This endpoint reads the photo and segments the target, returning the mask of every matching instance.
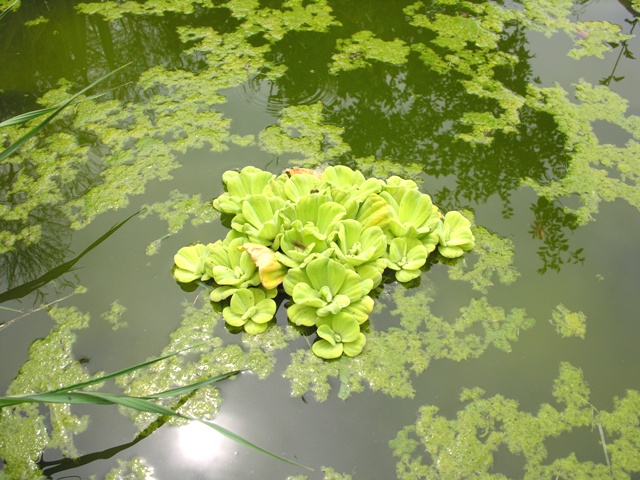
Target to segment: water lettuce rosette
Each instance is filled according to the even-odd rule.
[[[315,326],[324,317],[342,312],[348,314],[360,324],[366,321],[373,308],[373,300],[368,295],[373,285],[373,281],[369,279],[363,279],[354,271],[347,268],[338,261],[325,257],[318,257],[310,262],[305,268],[299,268],[291,269],[287,274],[283,283],[285,292],[291,296],[294,304],[287,309],[288,316],[293,323],[300,326]]]
[[[282,289],[291,299],[286,315],[294,325],[315,328],[318,338],[311,348],[316,356],[326,359],[356,356],[362,352],[366,340],[359,327],[369,319],[374,303],[370,292],[381,283],[385,269],[392,271],[397,281],[408,282],[418,277],[430,254],[437,249],[442,257],[456,258],[473,248],[475,242],[469,221],[458,212],[452,211],[443,216],[427,194],[421,192],[415,181],[394,176],[387,179],[367,178],[360,172],[345,166],[331,166],[322,171],[293,167],[277,176],[253,167],[223,173],[225,192],[213,201],[214,208],[231,216],[231,229],[225,240],[207,244],[198,243],[179,249],[174,258],[173,276],[180,283],[200,282],[211,286],[210,300],[222,304],[222,314],[227,324],[251,334],[263,333],[276,311],[275,297]]]
[[[210,299],[216,303],[230,296],[239,289],[246,288],[259,285],[261,282],[258,269],[252,259],[249,253],[242,249],[245,240],[242,236],[234,239],[235,235],[230,235],[231,240],[227,242],[217,242],[210,247],[208,260],[211,264],[210,275],[217,286],[210,292]]]
[[[456,211],[450,211],[445,215],[444,220],[441,226],[440,237],[438,248],[439,253],[443,256],[449,258],[455,258],[460,256],[474,247],[475,239],[472,233],[469,220]]]
[[[315,355],[321,358],[328,359],[334,359],[344,355],[353,357],[361,353],[366,342],[365,336],[360,330],[360,326],[354,318],[345,313],[340,313],[323,322],[317,329],[318,340],[312,346],[312,350]]]
[[[277,249],[279,244],[279,238],[281,234],[282,220],[279,214],[281,208],[285,205],[285,201],[281,197],[267,196],[259,194],[253,196],[242,203],[241,212],[236,215],[232,220],[231,225],[233,229],[245,235],[250,242],[261,244],[267,246],[272,246]]]
[[[427,235],[432,232],[438,226],[440,221],[439,210],[433,204],[430,196],[422,193],[416,189],[408,189],[398,188],[394,196],[387,192],[381,192],[380,196],[385,199],[390,206],[390,232],[395,237],[411,237],[415,238]]]
[[[347,219],[339,224],[335,238],[330,244],[334,247],[332,253],[343,265],[351,267],[364,279],[372,279],[374,287],[380,284],[382,279],[382,274],[388,264],[383,257],[386,253],[387,245],[386,235],[380,227],[376,226],[365,228],[362,223],[352,219]]]
[[[238,290],[231,296],[230,305],[224,308],[222,313],[225,320],[228,324],[237,327],[242,327],[244,331],[250,334],[256,334],[261,333],[266,330],[268,322],[272,320],[277,308],[275,301],[267,296],[265,292],[261,289],[251,288],[252,289],[243,288]]]
[[[396,238],[390,241],[387,265],[390,269],[395,270],[395,276],[398,281],[405,282],[415,279],[420,275],[420,269],[426,262],[429,253],[426,248],[417,238]]]
[[[189,246],[183,247],[175,254],[174,259],[175,265],[172,273],[176,281],[183,283],[189,283],[198,280],[206,281],[211,278],[207,272],[206,263],[208,256],[210,250],[208,246],[201,244],[197,244]]]
[[[213,207],[220,212],[230,214],[235,214],[241,211],[243,202],[254,195],[262,193],[266,186],[275,176],[270,173],[251,166],[247,166],[240,171],[227,171],[223,173],[222,178],[226,191],[217,198],[213,200]]]

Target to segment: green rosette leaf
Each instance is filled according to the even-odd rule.
[[[396,279],[401,282],[406,282],[418,277],[420,274],[420,269],[426,262],[428,251],[417,238],[397,238],[392,240],[389,246],[389,250],[387,262],[388,267],[396,271]]]
[[[223,317],[228,324],[237,327],[242,327],[248,334],[255,334],[263,332],[267,327],[267,323],[274,317],[277,307],[275,301],[268,297],[262,289],[239,289],[232,295],[229,307],[223,308]]]
[[[334,188],[339,188],[348,190],[350,189],[354,189],[365,182],[364,176],[361,172],[352,170],[351,168],[341,165],[327,167],[322,173],[322,182],[327,184]]]
[[[421,193],[420,191],[411,189],[406,191],[398,203],[396,199],[386,192],[380,194],[388,203],[392,207],[390,210],[390,232],[395,237],[412,237],[414,238],[428,234],[438,225],[439,219],[438,209],[433,204],[429,195]]]
[[[382,257],[386,251],[387,245],[386,236],[380,227],[376,227],[364,228],[362,224],[356,220],[345,220],[338,225],[337,235],[332,243],[336,257],[344,264],[355,267],[378,259]]]
[[[334,316],[328,321],[319,326],[317,332],[319,339],[312,345],[312,350],[316,356],[327,359],[332,359],[340,357],[343,353],[349,356],[356,356],[361,352],[365,344],[365,336],[360,331],[359,324],[351,317],[347,314],[342,313]]]
[[[240,212],[244,201],[254,195],[262,193],[266,186],[274,177],[274,175],[251,166],[247,166],[239,172],[235,171],[226,171],[222,177],[226,192],[213,200],[213,207],[220,212],[230,214],[236,214]]]
[[[211,277],[207,274],[206,264],[209,253],[209,247],[202,244],[195,244],[195,245],[184,247],[178,250],[174,257],[175,266],[173,273],[175,280],[181,283],[189,283],[198,280],[207,280]]]
[[[299,267],[308,257],[316,253],[319,254],[329,255],[329,247],[326,241],[319,239],[324,236],[313,225],[303,226],[301,222],[296,220],[289,229],[284,232],[280,242],[280,248],[287,258],[280,258],[281,262],[291,268]]]
[[[257,286],[260,282],[259,272],[250,255],[246,251],[240,250],[245,240],[242,238],[235,238],[226,247],[223,243],[215,245],[213,253],[218,263],[211,267],[211,276],[218,285],[225,286],[232,286],[238,288],[244,288],[250,286]]]
[[[297,220],[304,227],[315,227],[317,239],[324,241],[329,241],[336,226],[346,214],[346,209],[341,205],[333,201],[330,196],[318,193],[315,193],[302,198],[295,206],[287,207],[282,210],[282,214],[284,218],[284,226],[285,230],[291,228],[293,223]]]
[[[316,313],[318,309],[307,305],[302,305],[293,303],[295,304],[288,307],[287,312],[288,318],[296,325],[301,326],[312,327],[316,325],[319,318]]]
[[[294,288],[291,296],[294,302],[299,305],[305,305],[317,309],[325,306],[327,302],[325,298],[320,298],[320,293],[307,283],[298,283]]]
[[[237,214],[233,219],[231,225],[233,229],[244,234],[251,243],[255,243],[267,246],[271,246],[275,249],[279,248],[279,235],[281,232],[282,220],[279,214],[280,209],[284,206],[285,201],[279,197],[269,197],[261,194],[255,195],[243,202],[240,214]]]
[[[336,261],[325,257],[314,260],[308,264],[306,268],[306,272],[310,280],[312,286],[318,291],[326,287],[335,295],[339,292],[343,285],[347,275],[347,271],[343,265]]]
[[[368,320],[369,316],[373,310],[374,305],[374,301],[369,295],[362,297],[358,302],[353,302],[347,307],[343,309],[341,313],[349,314],[358,324],[363,324]]]
[[[386,232],[390,227],[390,219],[392,214],[390,210],[390,206],[384,198],[377,194],[369,195],[360,206],[354,217],[364,228],[375,226],[379,227]]]
[[[456,211],[451,211],[446,214],[440,230],[440,242],[438,246],[439,253],[445,257],[450,258],[455,258],[460,256],[474,247],[475,243],[475,239],[472,233],[469,220]]]
[[[313,191],[317,191],[320,184],[320,179],[314,175],[298,174],[300,175],[293,175],[287,179],[283,186],[283,189],[287,199],[291,200],[293,202],[297,202],[304,197],[310,195]]]
[[[360,277],[364,280],[368,279],[372,281],[372,289],[378,286],[382,281],[382,275],[387,267],[387,259],[384,257],[373,261],[362,264],[356,267],[352,267]]]
[[[262,194],[269,196],[273,196],[282,198],[283,200],[287,200],[288,198],[284,190],[284,185],[290,176],[284,173],[272,178],[263,189]]]
[[[383,187],[383,191],[388,193],[392,197],[396,199],[396,203],[400,202],[400,200],[403,196],[408,190],[420,190],[416,182],[412,180],[406,179],[396,176],[390,176],[386,181]]]

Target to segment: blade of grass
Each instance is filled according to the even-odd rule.
[[[103,400],[110,400],[120,405],[141,411],[180,418],[192,421],[196,421],[208,426],[229,439],[244,446],[255,450],[266,455],[292,465],[310,470],[312,469],[275,454],[249,441],[225,428],[213,423],[176,412],[167,408],[144,399],[132,397],[122,397],[110,394],[106,394],[99,392],[86,392],[87,394]]]
[[[21,298],[42,287],[53,280],[72,270],[72,269],[79,260],[107,239],[132,218],[141,212],[137,211],[122,221],[112,227],[95,241],[74,258],[63,263],[55,267],[39,277],[0,294],[0,303],[10,300]]]
[[[0,408],[23,403],[54,403],[77,404],[117,405],[162,416],[174,417],[199,422],[213,429],[224,436],[239,444],[257,451],[273,458],[295,466],[311,470],[310,468],[287,459],[265,449],[249,441],[225,428],[211,422],[185,415],[153,402],[148,399],[153,398],[166,398],[171,393],[177,394],[188,393],[206,384],[222,380],[240,372],[234,371],[201,381],[191,385],[162,392],[145,397],[132,397],[124,395],[85,391],[60,391],[61,389],[42,393],[0,397]]]
[[[4,306],[0,306],[0,309],[14,312],[19,313],[23,313],[23,311],[21,310],[8,307]]]
[[[53,112],[57,110],[62,104],[52,107],[46,108],[24,113],[8,119],[0,123],[0,128],[6,127],[18,124],[27,122],[33,119]],[[80,103],[84,101],[91,100],[98,98],[105,95],[107,93],[101,93],[99,94],[93,95],[72,103],[71,105],[75,105]]]
[[[5,11],[0,12],[0,20],[11,11],[14,6],[18,3],[18,0],[16,0],[4,10]]]
[[[111,394],[101,394],[101,397],[96,397],[93,392],[80,391],[78,388],[71,388],[80,385],[84,385],[102,382],[105,378],[113,376],[112,374],[95,379],[91,381],[41,393],[13,395],[12,396],[0,397],[0,408],[26,403],[40,403],[99,404],[107,404],[120,403],[114,400],[115,398],[125,399],[137,399],[145,400],[165,398],[187,394],[203,386],[223,380],[238,374],[242,370],[237,370],[206,379],[200,381],[189,385],[172,389],[142,397],[133,397],[125,395]],[[145,364],[140,364],[125,370],[128,372],[147,365]],[[101,399],[107,395],[113,400],[105,401]],[[168,357],[161,357],[153,361],[158,361]]]
[[[244,370],[236,370],[207,379],[205,379],[189,385],[172,389],[157,393],[145,396],[139,398],[150,399],[156,399],[184,395],[201,387],[206,385],[218,382],[241,373]]]
[[[100,377],[46,392],[47,393],[55,393],[66,392],[75,390],[79,390],[88,386],[103,382],[109,379],[124,375],[161,361],[189,350],[196,348],[203,344],[199,344],[162,356],[154,358],[149,360],[121,370],[104,375]]]
[[[17,150],[32,137],[38,133],[60,113],[77,98],[101,82],[110,77],[130,64],[130,62],[104,75],[74,95],[68,100],[55,109],[52,113],[39,124],[10,146],[0,153],[0,161],[2,161]]]

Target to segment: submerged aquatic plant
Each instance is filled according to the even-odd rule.
[[[415,182],[394,176],[385,181],[377,178],[365,178],[362,173],[345,166],[331,166],[322,171],[293,168],[276,175],[251,167],[225,173],[222,178],[226,191],[213,201],[213,207],[223,213],[231,215],[230,224],[232,228],[226,239],[209,245],[197,244],[180,249],[175,258],[174,278],[180,283],[205,282],[213,286],[209,299],[224,304],[222,311],[227,324],[251,334],[265,332],[278,307],[274,299],[279,288],[290,298],[287,314],[292,323],[301,327],[315,328],[318,338],[311,348],[316,356],[327,359],[359,355],[367,342],[361,328],[373,311],[374,301],[369,293],[381,283],[385,269],[395,271],[395,279],[405,283],[418,277],[430,254],[437,250],[443,257],[456,258],[473,248],[475,240],[471,230],[471,223],[459,212],[452,211],[443,216],[427,194],[422,193]]]

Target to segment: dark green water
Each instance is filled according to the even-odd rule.
[[[0,386],[8,395],[56,388],[96,373],[113,371],[205,341],[196,353],[103,388],[141,396],[236,368],[253,370],[185,399],[184,412],[213,421],[277,454],[315,469],[311,472],[274,460],[199,426],[151,426],[145,439],[135,436],[155,419],[99,406],[14,411],[4,407],[0,421],[0,456],[6,463],[0,478],[102,478],[120,469],[120,478],[295,479],[489,478],[640,478],[638,317],[640,126],[637,90],[639,42],[633,35],[637,17],[630,2],[600,1],[545,5],[540,2],[258,2],[148,2],[76,6],[76,2],[26,2],[0,21],[0,119],[57,103],[113,69],[130,64],[93,90],[107,94],[69,108],[20,151],[1,162],[2,304],[0,331]],[[183,292],[171,277],[172,257],[181,246],[223,238],[227,231],[208,204],[222,192],[222,172],[251,165],[276,173],[294,164],[310,166],[344,164],[381,178],[397,175],[416,180],[442,210],[462,210],[474,218],[477,249],[449,266],[437,261],[410,286],[387,282],[377,298],[368,346],[359,358],[326,364],[307,354],[310,341],[288,327],[284,304],[266,338],[230,334],[202,292]],[[492,404],[459,399],[463,389],[481,387]],[[414,443],[390,442],[418,422]],[[0,130],[5,147],[18,138],[22,131],[12,127]],[[112,227],[144,207],[143,211],[85,252]],[[346,401],[338,397],[341,385],[352,388]],[[435,422],[419,416],[436,406]],[[149,470],[123,463],[138,457]],[[545,403],[561,414],[544,418]],[[518,402],[505,408],[496,395]]]

